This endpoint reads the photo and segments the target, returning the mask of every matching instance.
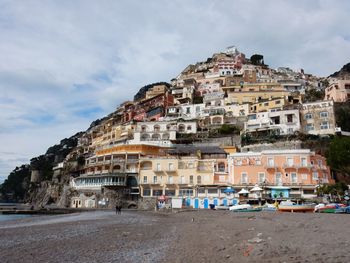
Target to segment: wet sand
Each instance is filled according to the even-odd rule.
[[[163,213],[128,211],[118,215],[111,211],[98,211],[64,215],[44,216],[22,219],[10,222],[0,222],[0,256],[1,262],[349,262],[350,256],[350,215],[282,213],[265,212],[257,213],[234,213],[227,211],[211,211],[207,210],[176,213]]]

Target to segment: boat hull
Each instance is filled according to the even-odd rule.
[[[278,211],[285,212],[314,212],[314,206],[302,205],[282,205],[278,207]]]

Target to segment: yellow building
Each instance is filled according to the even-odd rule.
[[[225,100],[225,104],[229,104],[236,103],[234,104],[255,103],[261,100],[268,100],[274,98],[287,98],[291,94],[287,91],[285,91],[281,85],[277,83],[255,83],[251,84],[246,84],[238,85],[234,86],[222,87],[227,96]]]
[[[272,109],[275,109],[282,110],[285,105],[287,105],[287,100],[284,98],[271,98],[273,99],[269,99],[258,101],[260,102],[252,103],[250,106],[250,113],[255,113],[259,112],[268,111]]]

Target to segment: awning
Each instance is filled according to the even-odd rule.
[[[261,191],[264,189],[261,188],[257,185],[256,185],[249,191],[252,192],[257,191]]]
[[[235,190],[233,188],[229,187],[228,187],[222,192],[227,193],[235,193]]]
[[[249,194],[249,191],[243,188],[244,189],[242,189],[237,193],[240,194]]]

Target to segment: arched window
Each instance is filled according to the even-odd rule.
[[[187,131],[191,131],[192,130],[192,126],[190,125],[187,126]]]
[[[160,126],[158,125],[154,125],[154,132],[159,132],[160,130]]]
[[[152,135],[152,140],[160,140],[161,138],[160,134],[156,133]]]
[[[141,141],[146,141],[150,139],[150,135],[148,134],[142,134],[141,137]]]
[[[185,125],[184,124],[180,124],[178,127],[178,131],[180,132],[184,132],[185,130]]]
[[[146,132],[147,130],[147,126],[146,125],[142,125],[141,128],[141,132]]]
[[[169,133],[165,133],[162,135],[162,139],[165,140],[169,140],[170,136]]]
[[[144,161],[146,162],[142,162],[140,165],[140,169],[143,170],[151,170],[152,168],[152,162],[148,161]]]

